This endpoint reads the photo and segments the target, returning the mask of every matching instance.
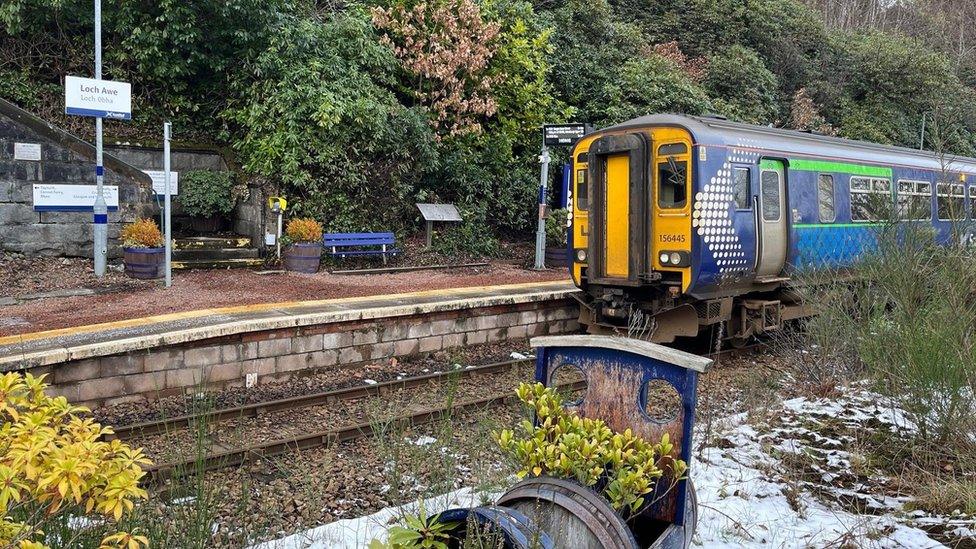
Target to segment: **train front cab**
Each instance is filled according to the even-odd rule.
[[[673,309],[692,281],[692,136],[686,129],[674,127],[650,127],[630,130],[595,134],[580,141],[574,149],[573,235],[574,251],[572,275],[576,284],[597,298],[598,305],[583,312],[593,317],[583,319],[590,327],[599,324],[627,328],[635,308],[642,310]],[[694,316],[694,308],[682,314]]]
[[[580,320],[591,333],[620,332],[665,343],[679,336],[697,336],[702,326],[730,321],[727,338],[742,340],[755,333],[777,329],[785,319],[800,313],[784,313],[779,292],[789,260],[791,211],[787,188],[788,169],[785,160],[731,151],[726,155],[717,147],[705,152],[686,128],[672,126],[653,126],[597,133],[581,140],[574,149],[573,256],[572,277],[585,294]],[[738,172],[748,173],[742,202],[724,200],[734,192],[733,180]]]

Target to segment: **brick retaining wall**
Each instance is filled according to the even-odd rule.
[[[352,366],[457,347],[550,334],[572,333],[578,330],[578,307],[573,299],[553,300],[446,311],[427,314],[325,324],[238,334],[180,345],[99,357],[28,369],[33,374],[49,373],[50,393],[64,395],[70,401],[94,408],[121,402],[151,400],[195,390],[204,384],[209,388],[244,387],[246,374],[257,373],[258,384],[283,380],[327,369]]]

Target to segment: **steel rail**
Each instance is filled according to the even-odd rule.
[[[525,358],[498,362],[477,366],[428,374],[374,384],[350,387],[262,402],[185,415],[116,427],[113,434],[105,435],[105,440],[120,439],[129,439],[139,436],[150,436],[191,427],[198,421],[218,422],[236,418],[255,417],[264,414],[328,404],[383,394],[389,391],[399,390],[417,387],[432,381],[439,381],[476,374],[491,374],[503,372],[520,364],[534,360],[534,358]]]
[[[375,434],[375,424],[370,422],[361,422],[343,427],[316,432],[294,437],[250,445],[240,448],[213,453],[206,456],[195,456],[186,460],[155,464],[144,469],[150,482],[159,482],[175,476],[181,476],[243,465],[249,462],[298,450],[305,450],[368,437]],[[447,406],[430,408],[416,413],[391,419],[391,422],[413,427],[436,421],[445,417],[461,412],[495,406],[516,398],[515,394],[510,391],[505,393],[482,398],[455,403]],[[576,382],[573,386],[585,387],[585,382]]]

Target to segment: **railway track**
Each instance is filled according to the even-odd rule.
[[[324,405],[331,405],[368,397],[373,397],[426,385],[479,374],[489,375],[505,373],[535,359],[526,357],[457,370],[435,373],[370,385],[347,388],[176,417],[119,427],[108,438],[130,439],[158,435],[192,427],[200,422],[217,422]],[[328,429],[211,452],[204,456],[195,455],[185,459],[156,463],[146,468],[148,481],[157,483],[172,477],[244,465],[250,462],[298,450],[307,449],[369,437],[375,434],[376,425],[366,420]],[[512,391],[478,398],[463,400],[429,408],[396,417],[393,421],[409,427],[419,426],[461,413],[479,410],[503,404],[515,398]],[[714,359],[751,351],[756,345],[740,349],[729,349],[707,355]],[[575,390],[585,388],[585,382],[561,383],[560,388]]]
[[[113,435],[106,436],[106,440],[119,439],[130,439],[136,436],[150,436],[179,429],[191,427],[201,421],[216,422],[240,418],[255,417],[265,414],[335,403],[383,394],[392,391],[412,388],[422,386],[432,382],[439,382],[479,374],[491,374],[500,373],[535,359],[526,358],[498,362],[472,367],[428,374],[369,385],[365,385],[327,391],[215,410],[116,427]]]

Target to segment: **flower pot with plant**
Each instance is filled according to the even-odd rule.
[[[592,547],[588,540],[593,535],[567,525],[567,532],[559,532],[557,526],[574,522],[598,525],[613,547],[636,548],[640,546],[630,525],[650,510],[686,476],[687,464],[676,456],[676,449],[666,430],[655,443],[629,428],[622,431],[613,430],[604,420],[578,415],[564,404],[564,397],[558,390],[538,384],[521,383],[516,394],[536,421],[524,420],[518,429],[497,431],[494,436],[501,449],[518,468],[517,476],[523,480],[510,489],[498,500],[497,505],[509,507],[530,516],[541,530],[560,537],[563,543],[554,537],[557,546]],[[546,507],[539,507],[542,501],[550,502]]]
[[[200,170],[193,170],[184,173],[181,177],[178,200],[183,212],[191,217],[191,228],[197,232],[212,233],[220,230],[224,220],[234,209],[239,194],[236,189],[231,172]]]
[[[568,251],[567,253],[569,211],[566,209],[558,209],[550,212],[545,221],[546,239],[545,261],[546,267],[564,267],[568,266]]]
[[[164,276],[165,256],[164,239],[155,221],[151,219],[140,219],[123,227],[120,237],[123,243],[123,253],[124,271],[130,277],[140,279],[156,279]]]
[[[317,221],[310,218],[293,218],[287,223],[285,235],[282,239],[282,244],[286,246],[283,256],[283,265],[286,270],[307,273],[317,273],[321,259],[323,226]]]

